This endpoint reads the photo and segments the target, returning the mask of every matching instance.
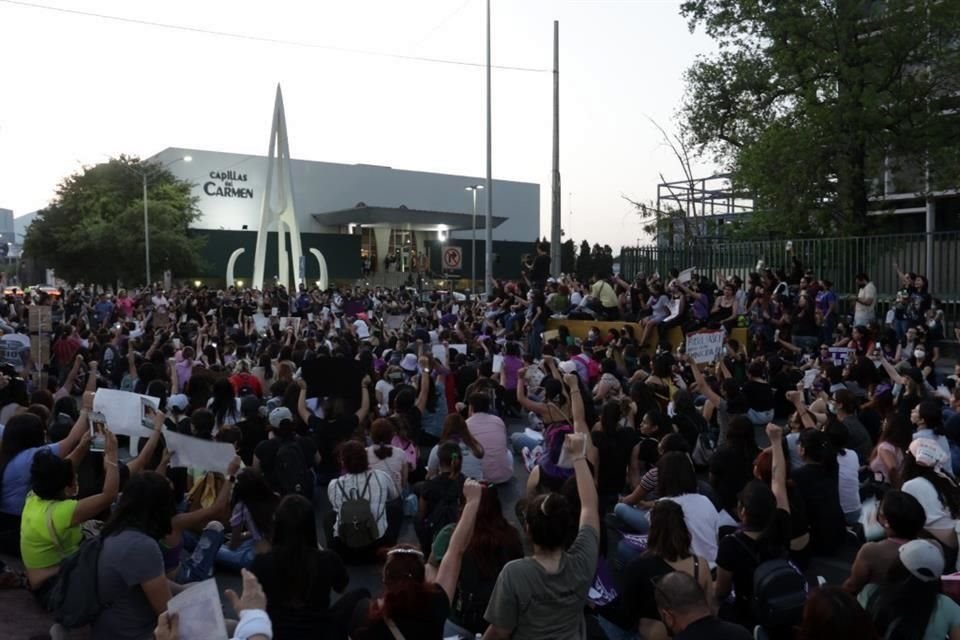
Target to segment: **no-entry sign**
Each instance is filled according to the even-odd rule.
[[[459,247],[447,247],[443,249],[442,258],[442,265],[444,270],[460,270],[462,263],[462,249]]]

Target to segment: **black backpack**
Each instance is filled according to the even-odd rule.
[[[103,543],[101,538],[97,536],[83,542],[77,550],[61,562],[59,572],[50,591],[48,603],[55,620],[67,628],[76,628],[93,624],[103,608],[99,597],[98,582],[98,565]]]
[[[303,451],[297,439],[282,441],[277,452],[275,466],[276,488],[281,495],[299,494],[307,498],[312,498],[314,489],[314,475],[304,459]]]
[[[436,505],[431,505],[431,511],[427,514],[425,524],[436,534],[444,527],[458,521],[460,513],[460,497],[462,493],[463,482],[455,480],[446,484],[444,493]]]
[[[803,610],[807,598],[808,586],[806,578],[787,558],[776,558],[761,562],[757,554],[735,533],[733,536],[750,554],[758,562],[753,575],[753,594],[751,606],[757,624],[767,630],[791,628],[800,624]]]
[[[370,546],[379,539],[378,517],[374,518],[371,507],[369,488],[372,472],[367,472],[363,488],[359,493],[353,488],[348,495],[344,489],[342,478],[336,481],[343,500],[340,507],[338,536],[343,544],[350,549],[362,549]]]

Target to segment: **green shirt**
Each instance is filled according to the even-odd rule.
[[[24,566],[29,569],[39,569],[59,565],[64,558],[76,551],[82,540],[82,527],[71,525],[78,502],[74,499],[58,500],[42,500],[31,491],[27,496],[22,514],[20,538],[21,552]],[[48,522],[52,513],[52,525],[57,538],[56,544],[52,539]]]

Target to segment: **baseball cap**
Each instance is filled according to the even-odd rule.
[[[912,441],[909,446],[909,450],[918,465],[929,468],[936,468],[941,466],[948,458],[948,454],[941,448],[937,442],[928,438],[919,438]]]
[[[186,410],[189,404],[189,398],[184,394],[172,394],[167,400],[167,405],[172,409],[182,412]]]
[[[293,417],[291,411],[287,408],[281,406],[271,411],[268,418],[270,426],[276,428],[286,421],[292,421]]]
[[[576,365],[572,360],[568,360],[560,363],[558,367],[560,371],[566,374],[570,374],[578,372],[577,371]]]
[[[931,582],[939,580],[943,573],[945,566],[944,556],[939,546],[929,540],[917,539],[903,544],[899,549],[899,558],[906,569],[915,577],[924,582]]]

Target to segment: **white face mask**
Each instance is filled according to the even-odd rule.
[[[919,361],[919,360],[923,360],[925,356],[925,351],[917,349],[913,353],[915,359]]]

